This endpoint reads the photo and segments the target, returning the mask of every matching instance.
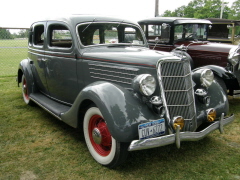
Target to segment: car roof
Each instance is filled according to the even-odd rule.
[[[77,14],[75,15],[68,15],[60,17],[53,17],[45,18],[44,20],[38,21],[36,22],[41,22],[45,21],[49,22],[50,21],[59,21],[64,22],[68,24],[75,25],[80,23],[89,22],[115,22],[128,23],[135,24],[137,23],[129,20],[123,19],[116,17],[100,15],[96,15],[92,14],[93,15],[83,14]]]
[[[178,17],[153,17],[155,18],[150,18],[138,21],[138,22],[140,25],[147,24],[159,24],[163,23],[174,24],[178,24],[193,23],[208,24],[212,24],[209,20],[203,19],[188,18]]]
[[[220,23],[224,24],[233,23],[236,25],[240,25],[240,20],[233,20],[227,19],[213,18],[207,18],[205,19],[209,20],[214,24],[222,24]]]

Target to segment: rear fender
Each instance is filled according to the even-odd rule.
[[[93,103],[99,108],[106,122],[108,127],[111,134],[117,141],[122,142],[129,142],[138,137],[138,124],[141,123],[147,122],[150,120],[156,120],[161,118],[151,110],[139,99],[135,97],[133,93],[117,85],[108,82],[100,81],[91,84],[84,88],[79,94],[70,110],[61,116],[62,120],[73,127],[77,127],[78,123],[82,124],[82,120],[79,115],[79,112],[84,103],[91,101]]]
[[[28,90],[29,94],[35,91],[34,88],[34,80],[32,71],[31,66],[31,61],[29,59],[25,59],[21,61],[19,65],[18,71],[17,82],[19,87],[19,83],[21,83],[22,79],[22,78],[23,73],[25,77],[28,85]]]

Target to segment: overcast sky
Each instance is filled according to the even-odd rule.
[[[64,0],[60,1],[52,0],[2,0],[0,8],[0,27],[29,27],[35,21],[43,19],[50,16],[57,16],[67,14],[95,14],[108,15],[120,17],[131,20],[136,21],[146,18],[154,17],[155,5],[155,0]],[[179,7],[183,5],[187,5],[191,0],[159,0],[159,14],[161,14],[166,10],[170,10],[172,11]],[[230,4],[235,1],[235,0],[224,0]]]

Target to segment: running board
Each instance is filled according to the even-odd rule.
[[[60,120],[62,120],[61,118],[61,114],[63,114],[68,111],[71,107],[60,103],[53,100],[47,97],[40,93],[32,93],[34,94],[30,94],[30,99],[41,107],[48,112]]]
[[[236,98],[240,97],[240,90],[234,90],[233,93],[233,97]]]

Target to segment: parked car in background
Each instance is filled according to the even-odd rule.
[[[215,18],[207,18],[207,20],[208,20],[212,23],[211,28],[209,28],[208,40],[213,42],[217,42],[224,43],[233,44],[237,45],[240,44],[240,35],[237,31],[236,28],[239,27],[240,29],[240,20],[234,20]]]
[[[208,36],[209,26],[212,26],[212,24],[209,20],[203,19],[184,18],[166,17],[157,17],[138,21],[144,31],[149,44],[150,48],[155,50],[171,52],[175,55],[181,57],[187,58],[191,63],[192,69],[200,67],[205,66],[213,71],[215,76],[216,81],[217,80],[221,79],[225,82],[221,85],[227,91],[228,89],[228,94],[235,97],[240,97],[240,66],[239,62],[240,60],[240,45],[236,46],[236,45],[223,44],[210,42],[208,40]],[[233,71],[234,76],[231,75]]]
[[[26,104],[36,103],[44,109],[60,120],[75,128],[83,128],[83,132],[88,149],[92,156],[98,163],[111,168],[118,166],[126,160],[128,151],[140,150],[162,146],[174,143],[180,148],[181,141],[194,141],[202,139],[211,132],[218,129],[222,132],[225,125],[233,121],[234,115],[228,115],[229,106],[227,97],[219,83],[214,80],[213,71],[206,67],[191,70],[189,61],[166,52],[150,50],[140,26],[128,20],[94,15],[77,15],[73,16],[36,22],[31,25],[28,46],[28,57],[20,62],[17,81],[22,84],[22,95]]]

